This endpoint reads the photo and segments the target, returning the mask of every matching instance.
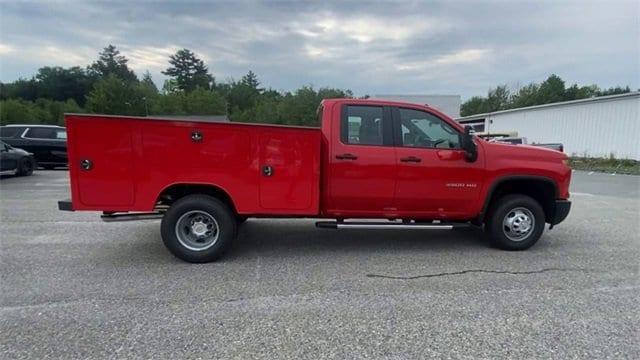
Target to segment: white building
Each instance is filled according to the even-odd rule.
[[[625,94],[615,95],[548,104],[468,116],[457,119],[460,123],[473,126],[477,132],[501,133],[517,130],[519,137],[526,137],[529,143],[564,143],[564,152],[570,155],[597,157],[608,157],[612,154],[617,158],[627,158],[640,160],[640,91]]]
[[[457,118],[460,116],[461,96],[459,95],[402,95],[398,94],[394,95],[376,95],[372,96],[372,99],[379,99],[393,101],[399,101],[431,106],[453,118]]]

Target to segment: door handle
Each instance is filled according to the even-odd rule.
[[[344,153],[346,154],[336,155],[336,159],[341,160],[356,160],[358,157],[354,155],[349,153]]]
[[[400,159],[401,162],[413,162],[417,163],[421,162],[421,159],[417,157],[413,156],[408,156],[410,157],[405,157]]]

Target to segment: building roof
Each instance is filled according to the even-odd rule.
[[[610,101],[630,97],[640,97],[640,91],[636,91],[634,92],[605,96],[559,102],[525,107],[498,111],[478,114],[457,118],[456,121],[474,120],[481,119],[495,115],[514,112],[534,110],[543,108],[558,107],[577,104],[599,102]]]

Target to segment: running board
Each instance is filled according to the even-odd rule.
[[[316,222],[316,227],[330,229],[416,229],[449,230],[456,228],[467,227],[470,225],[466,223],[401,223],[379,222],[347,222],[325,221]]]
[[[101,219],[106,222],[126,221],[143,220],[151,220],[162,219],[164,213],[154,212],[141,212],[139,213],[111,213],[113,214],[108,213],[101,215]]]

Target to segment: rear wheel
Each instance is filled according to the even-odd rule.
[[[524,195],[515,194],[505,196],[499,200],[490,213],[485,229],[489,238],[490,243],[494,246],[506,250],[524,250],[529,248],[537,242],[544,231],[545,221],[544,211],[539,203],[531,197]]]
[[[215,198],[205,195],[190,195],[177,200],[164,215],[161,226],[161,233],[164,244],[175,256],[187,262],[200,263],[214,261],[226,251],[236,235],[236,220],[234,215],[227,205]]]
[[[35,165],[35,163],[33,159],[29,157],[23,157],[23,158],[19,160],[19,162],[17,170],[17,175],[20,176],[27,176],[32,175]]]

